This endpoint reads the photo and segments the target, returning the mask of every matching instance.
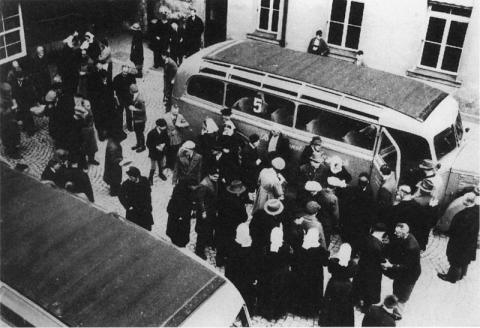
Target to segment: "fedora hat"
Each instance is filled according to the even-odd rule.
[[[305,190],[310,192],[317,191],[321,191],[322,189],[322,187],[320,183],[316,181],[307,181],[304,188]]]
[[[436,168],[436,165],[433,160],[429,159],[425,159],[419,164],[419,168],[425,170],[432,170]]]
[[[427,193],[432,193],[434,188],[434,183],[431,181],[433,180],[426,178],[428,179],[423,179],[419,185],[419,189]]]
[[[321,206],[315,201],[310,201],[306,204],[305,208],[305,212],[310,215],[316,214],[321,208]]]
[[[140,31],[141,29],[140,24],[137,22],[136,22],[129,28],[132,30],[136,31]]]
[[[275,157],[271,162],[272,167],[275,169],[280,171],[284,169],[286,164],[285,165],[285,161],[280,157]]]
[[[281,213],[283,211],[284,207],[284,206],[280,200],[276,199],[269,199],[264,205],[264,210],[267,214],[272,215],[277,215]]]
[[[244,184],[239,180],[235,180],[231,182],[229,186],[226,187],[227,191],[233,194],[237,194],[238,195],[246,191],[246,188]]]

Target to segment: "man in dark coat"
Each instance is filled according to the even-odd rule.
[[[382,241],[386,235],[386,226],[378,222],[372,229],[371,234],[366,237],[359,250],[360,259],[358,263],[358,270],[357,274],[353,279],[353,289],[352,293],[355,301],[364,312],[370,305],[379,303],[381,292],[382,270],[381,263],[385,260],[383,248],[384,249]]]
[[[13,158],[22,158],[19,152],[20,140],[20,133],[17,121],[15,115],[15,109],[11,107],[13,106],[12,95],[12,89],[9,83],[2,83],[0,87],[0,134],[2,143],[4,146],[6,155]]]
[[[453,283],[461,279],[466,275],[469,263],[476,260],[477,242],[479,230],[479,205],[474,203],[477,196],[473,193],[468,193],[465,197],[464,204],[466,208],[455,215],[450,226],[449,233],[450,238],[448,243],[446,252],[450,267],[447,274],[438,273],[438,276],[443,280]]]
[[[252,248],[256,256],[259,257],[262,253],[264,248],[268,246],[270,242],[270,235],[273,228],[279,226],[283,220],[282,215],[284,208],[284,206],[280,200],[274,198],[269,200],[265,203],[264,208],[255,212],[250,223],[250,232],[252,239]]]
[[[130,28],[132,31],[133,36],[132,38],[130,56],[130,60],[134,63],[137,70],[137,77],[141,78],[143,75],[142,71],[143,71],[144,56],[143,45],[143,36],[141,28],[139,23],[134,23]]]
[[[420,258],[420,248],[417,241],[413,235],[409,233],[409,226],[405,223],[398,223],[395,229],[395,237],[389,246],[387,253],[389,258],[382,265],[384,274],[393,279],[393,294],[399,299],[399,304],[397,308],[394,312],[396,318],[400,319],[406,302],[407,302],[421,273]]]
[[[99,135],[99,139],[102,141],[105,139],[109,125],[109,121],[112,119],[111,114],[114,110],[115,103],[114,96],[114,89],[111,81],[108,76],[108,72],[100,68],[96,74],[95,87],[88,93],[91,94],[92,111],[94,118],[94,123]]]
[[[196,8],[190,8],[190,15],[187,19],[185,24],[184,39],[184,45],[185,53],[186,57],[188,57],[200,50],[201,44],[201,37],[204,30],[204,26],[203,22],[200,17],[196,16]]]
[[[15,82],[11,85],[12,89],[12,97],[16,102],[18,107],[17,112],[17,120],[23,122],[23,127],[29,136],[32,136],[35,132],[35,126],[32,114],[29,109],[35,104],[36,96],[35,90],[32,84],[22,71],[15,72]]]
[[[129,179],[123,182],[118,196],[121,203],[126,210],[126,219],[151,232],[151,227],[153,224],[151,194],[151,189],[147,179],[142,176],[138,168],[131,166],[127,172],[128,178]]]
[[[183,58],[184,51],[183,48],[183,30],[179,25],[177,22],[172,22],[171,25],[170,51],[170,57],[178,64],[176,65],[181,65]]]
[[[301,190],[307,181],[316,181],[320,183],[323,176],[328,169],[328,168],[324,163],[324,159],[320,153],[313,153],[310,158],[308,163],[301,165],[297,177],[298,189]]]
[[[133,131],[132,118],[132,114],[128,107],[131,100],[130,85],[135,84],[136,82],[135,76],[129,72],[129,68],[128,65],[122,65],[122,71],[118,75],[114,77],[113,82],[113,87],[121,111],[125,111],[126,115],[126,123],[128,131]]]
[[[43,46],[39,46],[36,48],[36,52],[31,62],[31,77],[34,87],[36,90],[37,101],[43,102],[43,98],[46,94],[49,89],[51,83],[50,74],[48,66],[48,63]]]
[[[398,299],[393,295],[386,296],[382,305],[378,306],[374,305],[369,308],[364,317],[362,323],[362,327],[381,327],[385,326],[394,327],[396,326],[395,320],[393,314],[394,309],[397,305]]]
[[[259,143],[259,137],[256,133],[249,136],[249,142],[242,148],[241,153],[241,165],[242,181],[246,184],[247,189],[250,193],[254,192],[257,186],[257,182],[260,169],[261,160],[260,160],[257,147]]]
[[[170,43],[171,28],[170,24],[165,13],[161,13],[159,20],[155,20],[155,23],[151,26],[152,32],[152,41],[151,46],[153,51],[154,57],[154,69],[164,65],[164,63],[161,57],[162,52],[168,51],[169,41]]]
[[[105,163],[103,179],[110,187],[110,196],[117,196],[119,192],[122,178],[122,168],[120,164],[123,160],[122,147],[120,142],[126,138],[122,131],[113,130],[109,131],[107,144],[105,154]]]
[[[324,56],[328,56],[329,54],[329,48],[327,44],[323,38],[322,39],[322,34],[323,34],[321,30],[317,30],[316,32],[316,36],[313,38],[311,40],[308,47],[307,52],[313,54]]]
[[[149,175],[149,179],[150,185],[153,185],[153,178],[155,171],[155,165],[158,164],[159,176],[164,181],[168,178],[163,174],[163,170],[165,165],[164,160],[167,153],[170,142],[167,130],[167,125],[165,119],[158,119],[156,122],[156,127],[147,134],[147,138],[146,145],[149,151],[149,156],[151,160],[151,167]]]
[[[164,65],[164,90],[163,88],[164,96],[163,100],[165,107],[165,111],[167,112],[171,111],[173,86],[176,74],[177,74],[178,67],[175,61],[172,58],[171,59],[165,51],[161,54]]]

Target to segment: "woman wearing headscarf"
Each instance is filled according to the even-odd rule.
[[[250,235],[248,223],[244,222],[237,226],[235,239],[231,247],[228,252],[228,256],[225,266],[225,275],[235,286],[241,294],[248,308],[250,314],[253,313],[255,302],[255,264],[253,259],[251,247],[252,241]]]
[[[206,156],[210,155],[211,151],[215,144],[217,144],[219,128],[213,119],[208,116],[203,122],[200,136],[198,138],[198,151],[202,156]]]
[[[320,318],[319,325],[326,326],[354,326],[354,308],[351,295],[352,287],[351,279],[355,274],[357,265],[350,260],[352,249],[348,243],[343,243],[340,247],[338,253],[332,256],[328,263],[328,269],[332,276],[327,285],[325,293],[325,312]]]
[[[309,317],[316,317],[321,309],[323,301],[323,266],[327,265],[329,254],[327,250],[320,245],[319,240],[319,228],[313,227],[308,230],[303,239],[302,247],[297,249],[294,253],[292,265],[293,282],[292,283],[292,312],[299,315]]]
[[[290,285],[291,277],[289,268],[291,259],[291,248],[284,242],[282,226],[271,229],[270,237],[270,244],[266,247],[259,276],[258,288],[258,314],[270,321],[280,319],[286,315],[290,297]]]

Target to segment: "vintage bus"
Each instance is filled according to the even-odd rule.
[[[222,107],[232,107],[232,118],[239,131],[246,136],[255,133],[263,136],[260,151],[265,150],[268,133],[274,125],[281,126],[282,133],[289,137],[295,161],[314,135],[322,136],[324,150],[330,155],[339,155],[345,162],[348,170],[355,176],[362,172],[370,172],[373,189],[377,190],[381,182],[379,169],[384,162],[394,170],[398,181],[405,177],[405,173],[424,159],[431,159],[441,164],[439,172],[444,182],[445,189],[440,195],[448,202],[459,186],[471,186],[479,182],[478,130],[465,132],[456,100],[449,94],[415,80],[366,67],[360,67],[338,59],[318,56],[283,48],[272,44],[251,40],[231,40],[211,46],[186,59],[179,68],[174,86],[174,100],[193,128],[192,135],[199,135],[202,121],[207,117],[212,117],[220,124]]]
[[[73,196],[62,190],[55,189],[31,177],[0,164],[1,196],[1,234],[0,321],[3,326],[38,326],[47,327],[68,326],[113,327],[134,326],[250,326],[248,311],[240,294],[230,281],[188,251],[183,251],[120,217],[105,212],[94,205]]]

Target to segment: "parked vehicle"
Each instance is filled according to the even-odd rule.
[[[193,128],[193,135],[199,135],[202,121],[208,116],[220,122],[220,110],[225,107],[233,107],[233,120],[239,131],[245,135],[256,133],[264,136],[263,141],[274,124],[281,126],[283,133],[289,137],[295,160],[314,135],[321,135],[327,155],[338,155],[346,161],[349,171],[354,175],[370,171],[372,184],[376,193],[381,182],[379,170],[382,164],[388,164],[394,171],[399,182],[405,179],[406,172],[415,167],[424,159],[432,159],[441,165],[438,173],[443,179],[445,188],[441,193],[440,201],[444,203],[449,201],[460,186],[476,184],[479,180],[478,132],[465,133],[457,102],[452,96],[442,91],[412,79],[365,67],[360,67],[338,59],[318,56],[283,48],[272,44],[250,40],[237,41],[231,40],[204,49],[183,62],[177,74],[174,90],[174,99]]]
[[[156,237],[138,226],[104,211],[62,190],[56,190],[31,177],[0,164],[1,184],[1,229],[2,235],[0,297],[0,320],[3,325],[20,326],[89,326],[94,327],[117,326],[230,326],[235,322],[244,326],[250,325],[249,315],[243,299],[232,283],[201,260]]]

